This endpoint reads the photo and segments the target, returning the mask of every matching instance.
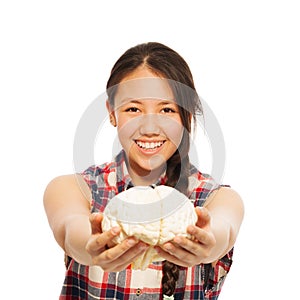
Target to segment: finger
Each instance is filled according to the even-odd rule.
[[[133,253],[131,257],[133,257],[136,253],[137,255],[138,247],[133,247],[139,243],[137,239],[131,237],[123,241],[119,244],[114,247],[104,251],[101,253],[96,257],[94,257],[94,263],[100,265],[107,270],[115,270],[116,266],[122,265],[126,265],[126,266],[133,260],[124,260],[125,255],[129,249],[134,248],[136,248],[134,254]],[[128,254],[127,257],[128,259]]]
[[[196,226],[190,225],[189,225],[187,229],[187,232],[192,235],[194,239],[190,241],[189,239],[187,239],[183,240],[182,237],[178,236],[174,238],[174,241],[176,241],[176,243],[180,244],[180,246],[184,247],[187,245],[191,245],[191,243],[190,242],[197,244],[198,243],[208,246],[209,245],[213,245],[215,240],[213,235],[210,232]]]
[[[160,248],[163,248],[159,251],[159,255],[168,260],[179,265],[189,267],[199,263],[205,259],[210,255],[211,247],[206,245],[203,245],[193,241],[187,239],[183,237],[175,237],[174,242],[165,244]]]
[[[116,260],[116,265],[117,265],[115,269],[118,271],[125,269],[125,268],[139,257],[145,253],[149,247],[150,246],[142,242],[139,242],[139,243],[130,249],[126,252],[120,257]]]
[[[87,244],[86,249],[89,253],[93,254],[103,250],[106,246],[108,244],[112,245],[112,241],[120,232],[120,228],[118,227],[114,227],[110,230],[103,233],[94,234],[96,235],[90,239]]]
[[[130,249],[136,245],[137,245],[138,241],[138,240],[132,237],[126,239],[119,244],[114,247],[109,249],[103,253],[102,258],[103,259],[109,261],[115,260],[117,259]]]
[[[162,247],[165,251],[174,256],[178,258],[179,259],[184,259],[188,258],[186,257],[188,253],[187,252],[188,249],[186,249],[182,247],[178,244],[174,243],[167,243],[162,246]]]
[[[91,224],[92,234],[102,233],[101,232],[101,224],[103,217],[103,215],[99,213],[92,213],[89,219]]]
[[[193,241],[181,236],[177,236],[174,238],[174,242],[176,246],[177,244],[180,248],[185,250],[185,252],[188,251],[188,252],[193,254],[194,255],[198,255],[201,250],[202,245],[198,242]]]
[[[197,223],[196,224],[197,226],[202,228],[208,225],[209,225],[211,218],[209,211],[206,208],[202,207],[196,207],[196,209],[195,210],[198,217]]]
[[[174,249],[176,248],[169,247],[165,248],[157,246],[155,249],[160,257],[161,257],[168,261],[181,266],[188,267],[192,265],[190,262],[192,257],[193,259],[194,257],[195,256],[191,254],[184,250],[180,250],[183,252],[180,254],[178,254],[177,250]],[[175,255],[177,255],[183,258],[180,258]]]

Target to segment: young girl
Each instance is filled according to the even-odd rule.
[[[187,64],[179,54],[164,45],[157,43],[145,43],[127,50],[119,59],[114,66],[107,84],[107,107],[111,124],[117,128],[119,139],[123,149],[112,161],[99,166],[91,166],[81,174],[62,176],[53,179],[45,190],[44,203],[49,222],[56,240],[66,254],[67,271],[60,299],[217,299],[232,262],[233,247],[243,218],[243,204],[238,194],[230,188],[217,185],[213,178],[197,170],[189,161],[190,134],[192,129],[192,121],[196,114],[201,112],[201,103],[195,92],[192,75]],[[165,261],[151,263],[145,271],[131,269],[131,262],[147,250],[148,245],[131,236],[113,247],[112,239],[120,234],[120,227],[114,227],[109,231],[101,232],[102,213],[109,199],[135,185],[170,185],[183,193],[194,202],[198,220],[195,226],[188,226],[187,232],[196,238],[192,240],[178,235],[171,241],[156,247],[158,253]]]

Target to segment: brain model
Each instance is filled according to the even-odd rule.
[[[135,260],[132,264],[132,268],[144,270],[151,262],[164,260],[155,251],[154,246],[163,244],[173,239],[176,235],[180,235],[193,238],[186,233],[187,226],[196,224],[197,216],[193,204],[186,196],[175,189],[167,186],[162,185],[154,188],[149,186],[137,186],[118,194],[110,200],[103,213],[102,228],[103,232],[115,226],[119,226],[122,229],[120,235],[115,237],[113,242],[117,244],[129,236],[133,236],[142,241],[150,245],[146,252]]]

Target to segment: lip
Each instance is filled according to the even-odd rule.
[[[145,154],[154,154],[158,152],[162,149],[164,144],[165,144],[166,140],[152,140],[136,139],[134,141],[139,151]]]

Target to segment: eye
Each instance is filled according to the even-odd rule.
[[[162,109],[162,112],[165,113],[174,113],[177,111],[175,109],[168,107],[166,107]]]
[[[136,107],[130,107],[124,110],[127,112],[139,112],[140,110]]]

